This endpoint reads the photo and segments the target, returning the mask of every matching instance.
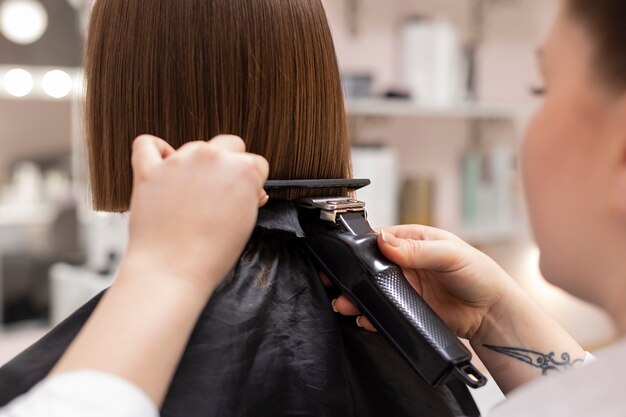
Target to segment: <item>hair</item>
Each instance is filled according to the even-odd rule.
[[[621,91],[626,90],[626,24],[624,20],[626,16],[626,2],[622,0],[567,0],[569,10],[575,18],[582,22],[594,43],[598,71],[603,81],[607,81],[609,86],[617,88]]]
[[[86,106],[86,132],[90,182],[95,210],[120,212],[128,210],[132,188],[131,152],[133,139],[144,132],[160,137],[176,148],[192,140],[207,140],[219,134],[233,134],[243,138],[249,152],[264,156],[270,163],[270,179],[350,178],[351,173],[346,116],[338,66],[332,37],[321,0],[98,0],[93,8],[85,50]],[[311,195],[311,190],[272,191],[269,197],[293,199]],[[327,195],[342,195],[346,190],[325,190]]]

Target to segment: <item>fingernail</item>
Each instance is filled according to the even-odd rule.
[[[381,232],[382,239],[385,243],[393,247],[400,247],[401,243],[400,239],[399,239],[394,235],[391,232],[382,230],[384,231]]]
[[[335,300],[332,300],[331,304],[332,308],[335,313],[339,313],[339,312],[336,308],[335,306],[337,299],[333,299]]]
[[[361,316],[357,316],[356,321],[356,323],[359,328],[363,328],[363,326],[360,322]]]
[[[268,194],[266,192],[265,195],[260,198],[259,203],[259,207],[261,207],[265,206],[268,202],[270,198]]]

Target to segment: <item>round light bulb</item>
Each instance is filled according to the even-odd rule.
[[[66,72],[59,70],[54,70],[46,73],[43,78],[42,83],[44,91],[51,97],[56,98],[62,98],[67,96],[71,92],[73,85],[72,78]]]
[[[16,97],[23,97],[29,94],[33,87],[33,78],[29,72],[23,69],[14,69],[7,72],[4,77],[3,82],[5,88],[8,93]]]
[[[0,5],[0,30],[5,37],[11,41],[18,44],[25,45],[34,43],[42,37],[46,30],[48,25],[48,15],[45,8],[39,1],[33,0],[5,0]]]

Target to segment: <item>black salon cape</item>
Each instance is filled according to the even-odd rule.
[[[171,385],[161,413],[163,417],[419,417],[475,416],[479,414],[465,386],[432,388],[411,370],[381,336],[357,328],[354,318],[342,317],[331,310],[331,294],[324,288],[300,238],[304,234],[300,228],[295,207],[286,201],[274,201],[260,211],[257,227],[239,262],[211,299],[199,319]],[[0,370],[0,406],[24,393],[44,378],[77,334],[100,300],[100,294]]]

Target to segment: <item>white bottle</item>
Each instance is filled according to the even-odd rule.
[[[16,168],[12,177],[14,197],[14,202],[22,204],[34,204],[42,202],[42,195],[43,177],[40,168],[34,162],[21,162]]]
[[[404,82],[410,91],[414,100],[424,104],[441,106],[455,104],[463,98],[462,66],[463,62],[462,53],[456,30],[450,22],[443,20],[413,19],[406,24],[403,31],[403,68]]]

